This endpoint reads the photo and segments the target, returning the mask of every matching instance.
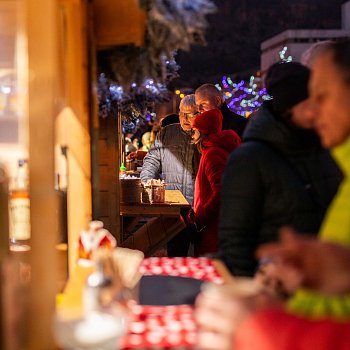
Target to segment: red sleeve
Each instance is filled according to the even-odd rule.
[[[314,321],[292,315],[287,313],[281,309],[272,309],[257,313],[242,324],[236,333],[234,350],[252,350],[250,349],[262,350],[350,350],[350,319],[348,322],[338,323],[330,320]]]
[[[205,158],[204,171],[210,185],[210,189],[202,189],[210,193],[205,203],[202,203],[200,207],[196,208],[195,218],[198,223],[203,224],[207,224],[207,220],[212,220],[213,217],[217,217],[219,212],[220,202],[220,193],[222,176],[224,171],[227,159],[227,153],[222,151],[217,148],[211,148]]]

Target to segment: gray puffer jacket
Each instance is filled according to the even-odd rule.
[[[192,204],[194,192],[194,184],[200,160],[200,155],[195,145],[191,144],[191,135],[182,130],[180,124],[173,124],[165,127],[159,132],[155,141],[150,150],[145,157],[140,177],[142,182],[151,179],[163,179],[167,184],[167,189],[173,189],[180,190],[190,204]]]

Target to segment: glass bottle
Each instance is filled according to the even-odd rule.
[[[122,163],[119,169],[119,177],[121,178],[125,177],[126,173],[126,168],[124,164],[125,163]]]
[[[21,158],[18,162],[17,173],[10,189],[9,201],[10,215],[10,250],[15,251],[26,251],[30,249],[29,240],[30,242],[30,209],[29,188],[28,169],[27,160]]]

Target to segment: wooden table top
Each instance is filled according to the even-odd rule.
[[[121,215],[168,215],[172,216],[175,215],[179,215],[181,208],[190,208],[191,206],[183,195],[180,190],[165,190],[165,203],[120,203],[120,211]]]
[[[164,204],[160,203],[162,205],[169,205],[185,207],[190,207],[190,205],[186,199],[181,192],[182,191],[176,190],[165,190],[165,202]]]

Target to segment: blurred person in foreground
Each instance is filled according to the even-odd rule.
[[[232,130],[222,130],[222,114],[219,109],[213,109],[197,115],[192,124],[193,134],[192,138],[198,149],[201,154],[201,159],[195,183],[194,204],[194,219],[200,231],[198,234],[198,240],[194,244],[194,255],[198,256],[210,253],[216,253],[218,248],[218,225],[220,201],[221,178],[229,155],[240,143],[240,137]]]
[[[328,211],[320,232],[320,239],[302,238],[289,230],[282,232],[281,242],[260,248],[258,256],[275,260],[275,274],[284,281],[304,288],[288,308],[278,308],[268,307],[268,303],[253,306],[219,292],[220,296],[214,301],[202,295],[197,302],[197,320],[200,327],[199,346],[204,349],[267,350],[282,349],[305,350],[309,349],[328,350],[346,350],[350,349],[350,235],[350,39],[345,39],[334,43],[316,57],[312,66],[310,89],[312,100],[320,106],[315,125],[324,146],[332,149],[332,153],[344,173],[344,179],[339,190]],[[237,312],[238,306],[243,312]]]
[[[222,130],[226,130],[230,129],[234,131],[241,137],[248,121],[246,118],[231,111],[225,102],[222,93],[217,89],[215,85],[211,84],[204,84],[196,89],[195,93],[195,97],[197,108],[200,113],[213,109],[218,108],[221,112],[223,116]]]
[[[198,115],[194,94],[185,96],[181,101],[179,108],[179,115],[180,123],[168,125],[161,129],[156,138],[154,143],[144,158],[142,170],[140,176],[142,183],[150,179],[161,179],[165,181],[166,185],[166,189],[175,190],[180,190],[190,204],[193,202],[195,178],[199,167],[200,155],[196,146],[191,143],[191,121]],[[186,229],[168,242],[168,256],[187,256],[190,239],[190,234]],[[187,216],[186,212],[183,216]]]
[[[324,40],[322,41],[318,41],[311,45],[308,49],[303,52],[300,59],[300,63],[310,68],[312,67],[314,60],[318,55],[322,53],[322,51],[327,49],[332,45],[332,41],[330,40]]]
[[[262,244],[278,240],[278,230],[283,226],[290,226],[304,233],[316,234],[319,229],[326,211],[337,190],[342,177],[341,173],[327,150],[322,147],[319,138],[312,128],[314,123],[315,106],[309,101],[308,86],[310,70],[298,62],[274,64],[268,69],[265,80],[266,90],[273,99],[264,102],[260,109],[254,113],[244,133],[242,145],[231,153],[223,177],[219,229],[219,256],[235,276],[253,276],[257,269],[258,263],[255,257],[256,248]]]

